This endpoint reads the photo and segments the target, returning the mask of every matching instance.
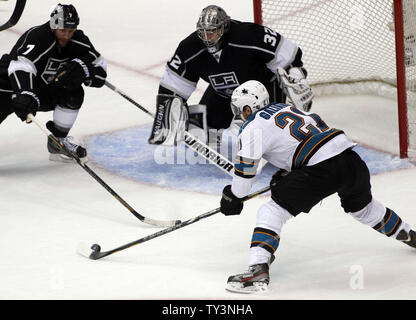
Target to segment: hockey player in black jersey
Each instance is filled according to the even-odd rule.
[[[85,158],[87,153],[84,147],[70,142],[67,136],[75,121],[84,98],[84,92],[82,85],[97,87],[103,86],[106,78],[106,63],[104,59],[91,43],[89,39],[82,31],[77,29],[80,20],[77,11],[73,5],[58,4],[52,11],[49,22],[31,28],[22,35],[9,53],[2,56],[0,62],[0,123],[14,112],[21,120],[25,121],[29,113],[35,114],[39,111],[53,111],[53,121],[46,122],[47,127],[60,142],[65,145],[69,152],[73,152],[80,158]],[[70,155],[55,147],[48,138],[48,149],[51,160],[67,159]]]
[[[273,101],[285,102],[287,96],[299,109],[310,110],[313,94],[306,80],[307,73],[302,63],[302,51],[298,46],[275,31],[268,28],[254,23],[232,20],[221,7],[210,5],[202,10],[197,23],[197,30],[181,41],[173,56],[167,65],[159,86],[157,101],[157,114],[155,122],[162,118],[169,119],[164,113],[166,108],[158,107],[168,105],[173,96],[179,96],[186,101],[196,88],[199,79],[203,79],[209,84],[198,105],[188,106],[189,114],[189,130],[196,128],[202,128],[206,134],[208,128],[217,130],[230,127],[233,119],[233,115],[230,109],[230,98],[234,89],[244,82],[254,79],[263,83],[271,94]],[[161,144],[166,140],[166,136],[155,131],[155,124],[148,143]]]

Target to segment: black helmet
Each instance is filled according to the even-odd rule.
[[[230,18],[222,8],[218,6],[214,5],[210,5],[203,9],[198,20],[197,25],[197,33],[199,37],[204,43],[208,48],[208,49],[212,54],[220,49],[224,34],[229,30],[230,26]],[[216,32],[218,29],[219,37],[214,41],[210,41],[207,37],[207,33]]]
[[[77,11],[73,5],[68,5],[58,4],[51,13],[50,18],[50,25],[51,29],[62,29],[67,28],[72,29],[76,29],[79,23],[79,17]]]

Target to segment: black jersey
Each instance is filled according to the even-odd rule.
[[[195,89],[199,79],[203,79],[222,97],[229,98],[236,87],[248,80],[258,80],[266,86],[275,79],[278,66],[285,69],[293,67],[302,67],[302,51],[291,41],[271,29],[254,23],[231,20],[230,30],[225,34],[222,49],[216,56],[208,52],[207,48],[198,37],[196,31],[181,41],[175,53],[167,65],[166,70],[159,85],[179,95],[187,100]]]
[[[49,22],[42,25],[34,27],[28,30],[20,37],[7,58],[9,61],[8,67],[9,87],[5,88],[2,84],[5,83],[4,78],[0,83],[0,90],[9,89],[15,92],[27,90],[35,91],[40,90],[47,85],[54,79],[56,72],[60,65],[76,58],[82,60],[87,67],[90,75],[83,84],[94,87],[103,87],[106,76],[106,64],[104,59],[91,43],[88,37],[80,30],[76,30],[71,39],[66,46],[62,48],[58,46],[54,33],[50,28]],[[3,57],[3,62],[7,59]]]

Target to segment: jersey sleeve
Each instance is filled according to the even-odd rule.
[[[71,41],[75,49],[73,55],[73,59],[79,59],[86,65],[88,69],[89,75],[84,83],[87,86],[96,87],[100,87],[104,85],[107,75],[107,64],[104,58],[94,47],[87,36],[79,29],[76,34]]]
[[[256,55],[259,60],[264,62],[268,69],[276,74],[279,67],[287,70],[293,67],[303,67],[302,56],[302,50],[291,40],[283,36],[276,31],[267,27],[253,23],[242,23],[236,22],[235,28],[238,30],[235,33],[234,37],[231,41],[231,45],[239,46],[237,44],[255,49]]]
[[[11,61],[8,67],[8,74],[12,88],[15,92],[30,91],[34,90],[34,79],[38,74],[38,61],[51,50],[55,44],[54,38],[46,36],[45,35],[42,25],[38,27],[34,27],[25,32],[19,39],[11,51],[10,54]]]
[[[201,46],[196,38],[198,36],[194,33],[180,43],[171,59],[167,63],[164,73],[160,82],[160,86],[169,90],[187,100],[196,88],[197,84],[199,80],[199,76],[195,69],[188,66],[197,56],[206,51],[205,46]]]
[[[302,55],[303,55],[302,51],[294,42],[287,38],[281,36],[279,45],[276,51],[274,57],[270,61],[265,64],[272,72],[277,73],[278,68],[282,68],[288,70],[293,67],[298,67],[303,68]]]
[[[246,196],[250,192],[251,188],[255,181],[258,167],[263,154],[263,130],[254,128],[248,129],[250,130],[244,129],[239,136],[239,150],[237,153],[235,160],[235,168],[232,186],[232,192],[239,198]]]

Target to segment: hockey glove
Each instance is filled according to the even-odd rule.
[[[15,113],[22,121],[26,121],[28,114],[32,113],[34,116],[40,105],[40,102],[38,98],[33,92],[27,91],[23,91],[20,93],[15,95],[12,99],[12,108]]]
[[[309,112],[311,108],[312,104],[312,100],[314,96],[311,89],[299,68],[293,68],[289,70],[289,74],[283,69],[279,67],[278,72],[280,79],[280,84],[281,88],[285,94],[289,99],[294,106],[307,112]]]
[[[224,215],[228,216],[229,215],[239,215],[241,212],[243,208],[243,203],[240,198],[238,198],[232,193],[231,189],[231,185],[227,185],[223,190],[222,198],[220,203],[221,211]]]
[[[281,169],[274,173],[270,182],[270,187],[272,187],[274,186],[287,175],[289,174],[289,172],[283,169]]]
[[[86,64],[80,59],[74,59],[59,67],[57,71],[56,76],[53,82],[56,87],[71,90],[75,89],[82,85],[85,80],[90,77],[90,73]]]

